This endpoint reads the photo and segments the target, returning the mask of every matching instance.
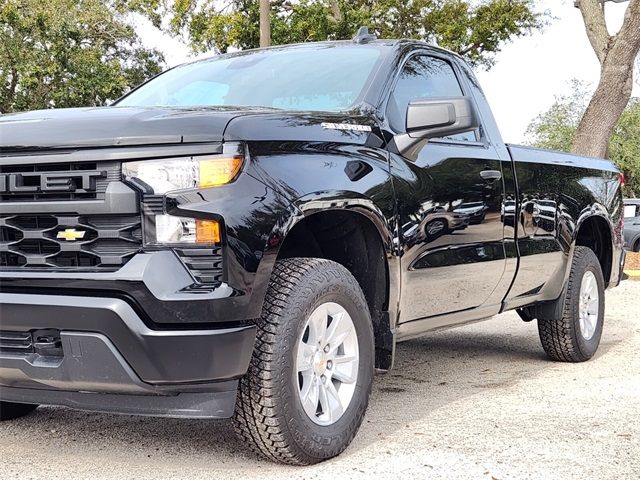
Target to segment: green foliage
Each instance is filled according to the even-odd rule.
[[[159,52],[143,48],[135,32],[112,2],[98,0],[0,0],[0,113],[41,108],[102,105],[121,96],[127,90],[160,71],[163,58]]]
[[[640,98],[635,98],[630,101],[628,106],[623,113],[615,128],[612,136],[610,140],[609,151],[611,157],[625,174],[627,189],[626,193],[630,197],[640,197]]]
[[[537,147],[569,152],[571,148],[577,127],[587,106],[588,92],[586,85],[574,79],[571,84],[571,94],[556,97],[555,101],[548,111],[544,112],[534,119],[528,127],[526,134],[529,139],[529,143]]]
[[[578,124],[586,108],[589,93],[584,84],[573,80],[571,95],[557,97],[551,108],[534,119],[527,129],[528,143],[536,147],[553,149],[563,151],[570,151]],[[626,180],[625,194],[632,197],[640,195],[640,98],[633,98],[623,113],[614,130],[609,143],[609,156],[624,173]]]
[[[271,23],[272,41],[273,45],[311,41],[350,39],[361,25],[369,26],[382,38],[404,38],[423,39],[460,53],[473,63],[489,67],[493,64],[494,56],[505,42],[541,27],[544,23],[545,14],[535,13],[531,0],[298,0],[271,0]],[[233,0],[226,2],[211,0],[130,0],[127,7],[147,15],[154,23],[175,35],[184,35],[194,52],[216,51],[225,53],[230,47],[242,49],[253,48],[259,46],[259,0]],[[162,22],[162,18],[169,18],[168,22]]]

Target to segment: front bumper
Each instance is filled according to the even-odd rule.
[[[229,281],[203,289],[193,289],[194,279],[175,253],[169,250],[137,254],[120,269],[112,272],[58,271],[19,269],[0,272],[0,291],[25,294],[46,293],[55,296],[77,295],[82,296],[122,298],[131,306],[146,325],[153,329],[183,328],[192,327],[197,328],[201,325],[216,325],[220,327],[239,324],[258,315],[260,310],[247,308],[251,297],[245,291],[232,288]]]
[[[0,331],[28,332],[53,328],[61,333],[62,355],[52,356],[32,352],[20,353],[0,350],[0,399],[14,402],[64,405],[87,410],[167,416],[212,417],[229,417],[233,411],[238,378],[246,372],[254,345],[255,327],[251,325],[240,325],[232,327],[167,330],[154,330],[148,327],[127,302],[121,299],[84,296],[0,293]]]

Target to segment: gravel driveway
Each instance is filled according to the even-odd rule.
[[[360,432],[348,450],[337,459],[309,468],[282,467],[262,460],[247,452],[235,437],[229,421],[198,421],[114,416],[43,407],[27,417],[0,425],[0,478],[66,479],[133,478],[145,479],[254,478],[356,479],[387,478],[599,478],[639,478],[640,462],[640,282],[627,281],[608,293],[604,337],[597,357],[586,364],[560,364],[545,360],[534,323],[522,323],[512,312],[483,323],[438,333],[399,345],[396,367],[390,374],[376,376],[369,410]]]

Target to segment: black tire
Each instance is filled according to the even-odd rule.
[[[368,404],[374,372],[374,339],[369,310],[364,296],[356,280],[346,268],[329,260],[309,258],[294,258],[278,261],[275,265],[260,319],[257,320],[257,336],[253,356],[247,373],[240,381],[234,417],[235,432],[256,452],[276,462],[297,465],[309,465],[337,456],[350,444],[361,424]],[[359,353],[358,375],[354,393],[348,406],[340,418],[333,424],[326,426],[317,425],[306,415],[299,397],[297,372],[295,372],[295,355],[296,347],[310,313],[326,301],[340,304],[351,316],[357,334]]]
[[[482,214],[479,218],[475,219],[474,220],[470,222],[470,224],[477,225],[478,225],[484,222],[486,217],[486,214]]]
[[[550,318],[538,318],[538,328],[542,346],[549,357],[555,361],[572,362],[581,362],[589,360],[597,352],[603,329],[605,304],[604,297],[604,281],[600,263],[592,250],[586,247],[578,246],[575,250],[570,274],[562,296],[555,303]],[[581,332],[579,318],[579,307],[581,283],[584,276],[588,271],[592,272],[596,278],[599,306],[596,326],[592,338],[586,339]]]
[[[0,401],[0,421],[10,420],[24,416],[30,413],[37,408],[38,405],[16,403],[4,402]]]

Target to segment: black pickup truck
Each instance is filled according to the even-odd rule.
[[[257,451],[277,462],[310,464],[335,456],[347,447],[363,421],[375,371],[392,368],[395,344],[436,329],[478,321],[512,309],[525,321],[537,320],[542,346],[552,360],[579,362],[594,356],[602,334],[605,289],[619,284],[623,259],[621,175],[609,161],[503,144],[484,94],[468,65],[458,56],[418,41],[380,41],[363,30],[351,41],[314,43],[238,52],[176,67],[145,83],[109,107],[38,111],[0,116],[0,416],[3,420],[25,415],[41,404],[116,413],[205,418],[234,417],[237,432]]]

